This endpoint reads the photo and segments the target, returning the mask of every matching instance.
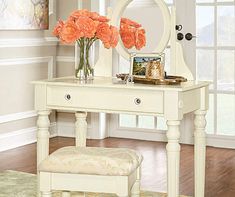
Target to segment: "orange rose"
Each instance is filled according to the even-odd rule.
[[[135,27],[136,28],[140,28],[141,26],[142,25],[138,23],[129,19],[125,18],[121,18],[121,25],[124,24],[128,25],[129,26]]]
[[[110,42],[110,46],[113,48],[117,46],[119,38],[119,33],[117,28],[113,26],[111,26],[110,29],[112,33],[111,35]]]
[[[106,23],[100,23],[97,28],[96,37],[102,41],[104,43],[109,43],[111,35],[111,33],[112,33],[108,24]]]
[[[56,35],[54,36],[59,37],[61,31],[64,25],[64,22],[61,20],[59,20],[53,31],[53,35]]]
[[[99,23],[94,21],[90,18],[85,16],[83,16],[79,17],[76,21],[76,24],[77,28],[81,31],[82,37],[90,38],[94,37],[97,29],[98,24]]]
[[[67,21],[64,25],[62,29],[61,28],[60,37],[62,41],[62,42],[67,43],[72,43],[76,40],[78,39],[78,35],[79,33],[77,28],[75,24],[76,23],[70,22],[72,21]]]
[[[104,43],[105,48],[109,49],[111,47],[113,48],[117,46],[118,43],[119,33],[117,28],[113,26],[110,26],[110,30],[111,32],[110,36],[109,41]]]
[[[139,50],[146,45],[146,41],[145,30],[143,29],[138,29],[135,34],[136,40],[135,46],[137,50]]]
[[[83,9],[81,10],[77,10],[71,13],[69,18],[75,20],[82,16],[90,17],[90,11],[87,10],[87,9]]]
[[[134,45],[135,47],[135,33],[136,29],[124,24],[121,25],[120,34],[121,38],[124,45],[127,49],[129,49],[133,47]]]

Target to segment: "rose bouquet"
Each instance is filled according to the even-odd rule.
[[[89,62],[89,51],[93,43],[97,40],[101,40],[105,48],[114,48],[118,44],[119,36],[119,32],[117,28],[108,24],[109,20],[106,16],[102,16],[95,12],[91,12],[85,9],[72,12],[66,21],[59,20],[57,24],[54,29],[53,34],[59,38],[62,43],[72,43],[76,42],[80,48],[80,57],[79,64],[76,70],[75,76],[80,79],[86,79],[93,78],[94,74],[93,69]],[[145,31],[141,27],[141,25],[132,21],[128,19],[121,19],[121,25],[120,34],[123,41],[125,47],[129,49],[134,46],[138,49],[142,48],[145,44]]]

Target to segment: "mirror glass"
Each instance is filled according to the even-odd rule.
[[[127,51],[130,53],[134,52],[139,53],[152,53],[156,48],[162,37],[164,29],[164,23],[163,16],[162,12],[155,1],[153,0],[133,0],[126,8],[122,14],[122,18],[127,18],[141,24],[146,33],[146,45],[138,51],[135,47],[133,47]]]

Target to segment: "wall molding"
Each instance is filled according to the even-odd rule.
[[[44,57],[34,57],[18,58],[1,59],[0,60],[0,66],[7,66],[18,65],[22,65],[38,63],[47,63],[48,65],[48,79],[51,79],[53,77],[53,73],[54,57],[52,56],[46,56]]]
[[[29,127],[31,128],[27,128],[20,130],[14,131],[6,133],[0,134],[0,152],[8,150],[29,144],[37,142],[36,141],[36,139],[37,127]],[[57,131],[56,127],[56,123],[51,123],[50,128],[50,137],[54,137],[57,136],[56,130]]]
[[[11,39],[7,38],[8,39],[0,39],[0,48],[8,48],[25,47],[33,47],[50,46],[56,46],[59,42],[57,38],[55,37],[45,37],[43,38],[24,38],[14,39],[16,38]]]
[[[57,136],[64,137],[75,137],[75,124],[70,122],[59,121],[58,123],[57,121]],[[92,128],[89,124],[88,126],[87,137],[87,139],[92,139],[90,138],[94,139],[91,135]]]
[[[14,113],[5,115],[1,115],[0,118],[0,124],[9,122],[16,121],[24,119],[36,117],[37,116],[37,112],[35,111],[26,111],[24,112]]]
[[[57,62],[65,62],[74,63],[75,61],[75,57],[71,56],[57,56],[56,59]]]

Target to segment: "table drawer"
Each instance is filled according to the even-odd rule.
[[[163,113],[163,91],[142,90],[128,89],[108,88],[81,87],[68,87],[48,86],[47,89],[47,106],[55,106],[68,108],[89,109],[108,111],[142,112],[149,113]]]

